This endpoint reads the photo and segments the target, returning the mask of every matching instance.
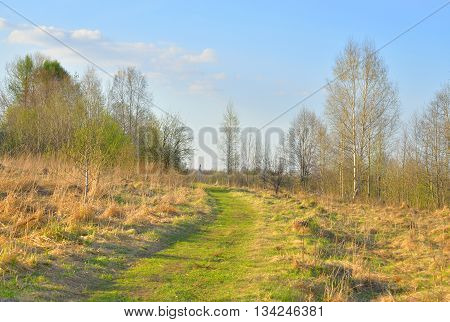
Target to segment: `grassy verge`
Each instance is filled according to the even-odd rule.
[[[215,187],[197,188],[178,187],[168,191],[150,189],[146,182],[116,183],[110,191],[114,201],[99,199],[85,208],[69,207],[74,197],[66,191],[63,198],[54,191],[51,196],[41,191],[50,184],[35,181],[29,190],[23,182],[0,199],[0,272],[0,299],[9,300],[176,301],[449,301],[448,210],[420,212],[407,208],[394,208],[331,202],[306,196],[275,196],[267,193]],[[56,212],[40,217],[34,216],[46,205]]]
[[[215,202],[215,219],[185,239],[139,262],[106,288],[94,294],[91,300],[156,301],[350,301],[447,300],[448,292],[448,256],[444,254],[446,232],[442,214],[420,214],[412,224],[407,209],[384,209],[384,214],[380,215],[381,208],[357,205],[328,204],[326,208],[315,200],[306,197],[278,196],[241,190],[209,188],[209,195]]]
[[[214,189],[208,192],[216,203],[215,220],[194,233],[191,228],[189,237],[154,255],[137,263],[134,267],[127,271],[108,289],[98,292],[93,296],[92,300],[136,300],[169,301],[222,300],[233,300],[236,296],[236,290],[240,288],[247,271],[252,264],[247,255],[247,251],[252,235],[249,231],[255,215],[246,203],[237,201],[231,202],[231,196],[226,190]],[[171,237],[177,239],[179,235],[175,234]]]
[[[274,214],[272,219],[274,227],[284,227],[283,231],[277,229],[280,235],[291,236],[280,240],[280,249],[293,242],[297,248],[283,254],[283,262],[290,261],[297,272],[298,284],[307,300],[314,301],[448,301],[450,292],[448,285],[450,275],[448,245],[448,210],[430,212],[404,208],[396,208],[359,204],[346,204],[314,199],[307,196],[276,197],[266,194],[258,194],[258,198],[265,203],[269,212]],[[296,237],[291,243],[292,234]]]
[[[3,162],[4,166],[0,170],[0,300],[54,301],[85,300],[96,289],[110,283],[122,271],[141,258],[147,257],[174,242],[170,236],[181,236],[208,217],[210,211],[206,195],[203,189],[185,185],[172,175],[169,182],[165,182],[162,175],[147,178],[135,175],[130,178],[128,174],[111,173],[109,177],[103,177],[102,184],[93,189],[88,204],[81,203],[80,189],[70,169],[55,167],[42,172],[37,171],[39,163],[26,160],[22,162]]]
[[[91,300],[193,301],[220,301],[293,300],[300,299],[301,290],[295,290],[296,276],[295,269],[288,263],[274,260],[278,251],[273,240],[285,238],[285,234],[274,237],[274,229],[268,221],[270,215],[264,212],[251,194],[218,188],[209,188],[209,194],[215,201],[216,219],[199,232],[148,258],[140,261],[132,268],[128,270],[108,289],[96,293]]]

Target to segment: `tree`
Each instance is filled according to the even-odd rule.
[[[309,178],[318,167],[319,159],[319,132],[322,126],[321,121],[316,117],[315,113],[303,108],[292,123],[289,132],[289,152],[290,156],[289,160],[292,168],[299,174],[301,182],[305,185]]]
[[[230,174],[234,172],[238,169],[239,163],[239,135],[240,131],[239,126],[239,121],[238,117],[235,113],[232,102],[227,105],[226,111],[223,118],[222,130],[223,134],[222,139],[222,144],[221,148],[225,162],[226,168],[227,173]]]
[[[87,119],[75,132],[73,138],[68,147],[67,153],[76,164],[81,171],[84,183],[84,202],[87,202],[91,183],[95,180],[99,180],[100,173],[104,168],[116,164],[127,151],[128,142],[128,138],[120,127],[118,123],[106,114],[102,114],[98,119]],[[91,175],[95,172],[95,176]]]
[[[2,151],[12,154],[30,153],[37,154],[50,153],[54,154],[67,153],[75,162],[83,174],[86,200],[92,182],[99,180],[100,171],[120,159],[139,160],[143,157],[157,163],[166,169],[172,167],[180,170],[184,169],[192,151],[192,132],[176,117],[156,118],[150,112],[150,99],[147,93],[147,84],[143,74],[133,68],[121,70],[117,73],[109,95],[109,109],[106,108],[106,101],[101,82],[92,68],[88,69],[80,81],[77,76],[70,75],[59,62],[40,55],[28,55],[8,65],[6,82],[1,86],[0,101],[1,106],[0,141]],[[124,154],[134,150],[136,158]]]
[[[138,162],[138,170],[141,157],[141,151],[142,147],[140,144],[142,140],[140,137],[141,129],[146,123],[151,116],[150,109],[151,99],[147,91],[148,85],[144,75],[134,67],[128,67],[128,68],[120,70],[115,74],[112,86],[109,95],[109,102],[112,116],[120,125],[125,133],[131,137],[136,151],[136,158]]]
[[[270,181],[274,190],[276,194],[278,194],[284,182],[285,177],[287,169],[288,161],[287,163],[286,151],[284,147],[279,147],[273,157],[271,164],[271,168],[269,174]]]
[[[394,133],[396,129],[398,118],[398,102],[397,93],[393,86],[388,79],[387,70],[381,58],[374,54],[376,50],[374,46],[370,44],[365,44],[362,48],[362,61],[360,86],[361,88],[359,124],[360,135],[359,158],[363,159],[366,158],[366,169],[367,196],[371,197],[372,167],[372,153],[374,153],[377,161],[375,174],[378,184],[378,196],[380,197],[380,182],[383,170],[387,166],[380,161],[386,160],[386,150],[389,143],[389,139]],[[360,172],[366,170],[361,168]]]
[[[100,79],[97,76],[95,71],[92,67],[87,69],[86,73],[85,73],[80,85],[83,103],[86,118],[95,120],[100,118],[102,114],[106,112],[106,105],[105,98],[102,92],[102,88]]]
[[[430,192],[435,206],[440,207],[445,204],[446,197],[448,197],[449,175],[449,149],[448,151],[449,142],[450,124],[449,117],[450,85],[446,84],[443,89],[436,93],[435,97],[430,103],[417,124],[418,128],[418,132],[421,148],[421,158],[425,169]]]
[[[260,176],[263,186],[263,188],[266,188],[266,186],[269,181],[270,174],[271,168],[271,158],[270,147],[268,143],[266,142],[265,146],[262,160],[261,165]]]
[[[387,70],[381,58],[370,44],[359,45],[353,42],[349,42],[341,55],[337,58],[334,69],[335,80],[329,84],[326,112],[339,147],[341,194],[343,198],[344,175],[345,165],[350,155],[352,178],[352,197],[356,197],[362,189],[363,174],[367,172],[367,193],[370,197],[373,145],[376,140],[378,144],[376,153],[381,156],[385,153],[386,141],[394,129],[397,121],[398,114],[397,93],[388,79]],[[377,175],[381,175],[380,170]]]
[[[36,66],[39,64],[29,55],[27,55],[23,58],[19,58],[11,64],[7,65],[7,88],[9,92],[10,102],[15,102],[19,105],[26,107],[30,105],[31,95],[33,91],[33,75],[34,77]]]
[[[87,202],[90,185],[93,181],[98,181],[102,169],[113,164],[120,159],[124,150],[129,146],[127,137],[117,122],[107,115],[105,107],[105,100],[101,88],[101,83],[93,69],[88,69],[83,78],[80,85],[81,90],[79,115],[77,117],[79,124],[67,148],[68,155],[73,159],[81,171],[84,181],[84,201]],[[96,176],[91,175],[95,172]]]
[[[57,61],[51,60],[39,55],[32,56],[28,55],[7,66],[8,76],[6,80],[6,93],[2,94],[2,102],[7,105],[3,116],[2,129],[5,135],[3,147],[8,153],[33,153],[54,152],[62,148],[69,141],[77,122],[75,118],[78,99],[80,92],[75,78],[71,77]]]
[[[250,172],[259,172],[261,168],[261,134],[258,128],[250,127],[241,132],[241,138],[240,142],[241,152],[240,159],[241,171],[247,175],[247,184],[248,182]]]
[[[148,129],[152,141],[148,141],[147,145],[150,158],[160,164],[164,169],[173,168],[179,170],[185,169],[186,165],[192,154],[192,136],[189,130],[181,121],[178,117],[168,115],[159,121],[155,120],[150,123]]]
[[[318,175],[320,183],[320,190],[323,194],[326,188],[325,184],[332,176],[330,165],[335,163],[333,162],[336,160],[332,160],[332,145],[331,139],[328,133],[327,128],[322,122],[318,122],[317,139],[317,167]]]

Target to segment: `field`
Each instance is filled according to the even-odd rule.
[[[85,299],[90,290],[111,281],[119,271],[124,269],[139,258],[149,256],[177,239],[210,214],[203,189],[190,187],[175,175],[158,175],[157,180],[130,178],[120,173],[113,173],[103,178],[95,188],[91,190],[90,203],[82,203],[82,190],[77,169],[65,166],[60,162],[54,162],[50,168],[45,160],[25,159],[16,160],[3,160],[0,181],[0,270],[1,274],[0,299],[29,300],[76,300]]]
[[[97,185],[91,190],[88,203],[82,203],[82,190],[76,170],[61,162],[23,158],[19,159],[3,159],[0,175],[0,300],[55,301],[87,300],[92,301],[233,301],[449,301],[449,212],[447,208],[435,211],[420,211],[406,207],[394,207],[354,203],[342,203],[328,198],[304,194],[274,194],[270,192],[200,184],[187,175],[175,174],[131,175],[118,170],[102,177]]]

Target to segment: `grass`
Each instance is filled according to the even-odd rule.
[[[185,240],[181,240],[172,246],[146,259],[139,261],[134,267],[127,271],[111,286],[111,290],[99,291],[93,296],[92,300],[142,300],[165,301],[234,300],[235,291],[247,276],[246,272],[252,265],[252,259],[246,256],[252,236],[249,231],[256,214],[245,203],[237,201],[232,202],[230,193],[220,189],[212,189],[209,194],[216,202],[216,219],[211,223],[195,233],[195,227],[190,228],[185,235],[190,235]],[[182,239],[180,235],[176,234],[171,238]],[[239,212],[235,211],[233,207],[239,207]],[[245,297],[249,295],[240,294]]]
[[[445,208],[437,211],[419,211],[405,207],[392,207],[340,202],[309,195],[275,195],[262,191],[194,185],[184,177],[142,176],[118,172],[109,173],[91,192],[89,204],[81,204],[82,193],[77,183],[75,170],[62,163],[30,159],[4,159],[0,171],[0,300],[59,301],[81,300],[104,301],[348,301],[449,301],[449,210]],[[48,171],[39,171],[46,165]]]
[[[312,202],[311,197],[300,196],[272,197],[266,194],[259,194],[258,198],[262,200],[275,215],[273,219],[277,222],[290,222],[292,229],[296,232],[298,249],[289,255],[299,274],[299,287],[305,291],[308,300],[317,301],[449,301],[449,288],[448,209],[433,212],[425,211],[419,212],[413,209],[356,204],[346,204],[318,199]]]
[[[90,300],[155,301],[448,301],[449,292],[448,241],[447,211],[419,212],[411,209],[335,203],[309,197],[305,201],[303,196],[275,196],[262,192],[209,188],[209,194],[215,201],[216,219],[200,231],[152,256],[142,260],[126,271],[106,289],[97,291]]]
[[[186,184],[174,176],[170,178],[170,184],[164,181],[164,176],[156,174],[157,179],[125,173],[112,173],[102,178],[101,184],[92,189],[89,204],[82,203],[81,189],[77,185],[77,171],[64,162],[35,159],[3,159],[0,171],[0,300],[85,300],[93,289],[113,279],[117,274],[139,259],[160,250],[166,243],[166,236],[176,232],[184,226],[199,222],[210,212],[204,190]],[[44,172],[38,170],[45,165],[52,167]],[[121,195],[120,202],[115,201]]]
[[[270,261],[277,251],[272,247],[273,237],[266,236],[273,227],[267,227],[267,215],[258,211],[256,205],[251,202],[246,194],[235,192],[220,188],[209,188],[209,194],[215,204],[215,220],[202,227],[200,231],[190,233],[188,237],[153,255],[149,258],[143,259],[120,276],[114,283],[104,290],[97,291],[90,300],[97,301],[135,300],[144,301],[245,301],[268,300],[296,300],[301,293],[293,287],[296,281],[295,271],[289,264],[281,265],[276,261]]]

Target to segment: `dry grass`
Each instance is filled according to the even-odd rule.
[[[129,225],[145,225],[150,224],[155,222],[155,220],[153,214],[148,206],[143,205],[143,206],[128,213],[126,217],[125,223]]]
[[[275,196],[265,192],[257,192],[258,196],[264,200],[274,219],[282,223],[290,219],[290,231],[298,235],[295,246],[299,252],[286,258],[292,262],[292,267],[298,271],[301,287],[309,292],[308,300],[348,301],[450,301],[450,242],[450,213],[448,208],[435,211],[417,210],[405,206],[401,207],[382,206],[354,203],[343,203],[318,196],[311,196],[304,193],[295,195]]]
[[[97,213],[96,209],[92,206],[91,205],[81,204],[78,208],[78,209],[75,208],[70,215],[69,219],[69,223],[71,224],[75,224],[93,221],[96,217]]]
[[[82,202],[81,176],[78,170],[63,160],[26,158],[1,159],[0,176],[0,283],[18,280],[32,272],[44,269],[53,277],[63,279],[70,289],[83,289],[80,280],[87,283],[86,267],[99,270],[98,262],[86,266],[93,257],[113,259],[116,253],[125,252],[136,254],[144,252],[155,239],[154,230],[165,225],[172,225],[187,217],[209,212],[206,193],[201,187],[192,188],[192,178],[175,174],[143,174],[138,176],[125,169],[116,169],[104,174],[92,188],[87,205]],[[286,244],[275,245],[278,254],[269,260],[275,262],[287,261],[287,265],[297,272],[299,283],[306,300],[349,301],[356,300],[391,301],[449,301],[450,210],[446,208],[436,211],[417,211],[406,206],[394,207],[359,204],[346,204],[316,196],[301,194],[294,196],[275,196],[267,192],[257,192],[258,200],[271,214],[271,219],[282,239],[293,238],[294,251],[288,253]],[[66,277],[73,270],[71,266],[80,268],[74,276]]]
[[[80,172],[64,160],[26,157],[12,159],[7,157],[0,161],[0,240],[0,281],[7,282],[29,273],[32,268],[39,264],[53,265],[66,267],[75,259],[86,258],[99,253],[98,245],[111,245],[107,247],[134,247],[139,248],[148,243],[151,234],[146,234],[156,227],[165,224],[170,224],[180,217],[192,216],[207,209],[206,196],[202,189],[192,187],[192,183],[184,176],[173,174],[168,175],[147,173],[139,175],[125,169],[116,169],[102,175],[99,182],[93,183],[88,203],[83,203],[82,178]],[[94,244],[98,247],[93,250]]]
[[[125,214],[122,208],[115,204],[110,204],[99,217],[101,219],[123,219],[125,216]]]

